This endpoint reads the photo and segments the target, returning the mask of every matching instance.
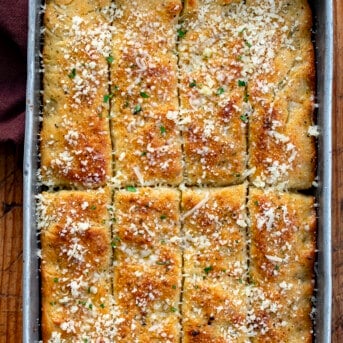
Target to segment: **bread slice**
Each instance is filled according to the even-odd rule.
[[[209,189],[189,189],[184,191],[182,195],[183,234],[185,242],[184,253],[184,280],[182,310],[182,319],[184,342],[225,342],[229,341],[242,342],[247,341],[247,317],[248,301],[246,293],[247,279],[246,225],[246,212],[245,208],[246,190],[246,185],[242,185],[225,188]]]
[[[251,237],[250,258],[250,280],[253,285],[251,293],[251,300],[254,317],[252,323],[256,335],[252,342],[312,342],[311,300],[313,293],[314,273],[316,216],[314,208],[314,197],[297,194],[271,192],[250,188],[248,205],[251,221],[250,233]]]
[[[180,0],[127,1],[120,0],[115,2],[117,16],[113,23],[113,37],[112,48],[113,62],[111,66],[111,87],[112,103],[111,107],[112,125],[112,133],[115,149],[115,182],[121,186],[134,185],[178,185],[182,180],[182,157],[180,135],[177,125],[178,121],[177,65],[176,46],[176,27],[179,13],[182,7]]]
[[[185,171],[185,182],[189,185],[202,185],[221,186],[241,183],[244,178],[246,155],[246,112],[251,111],[244,101],[245,83],[242,73],[242,63],[239,59],[239,49],[243,43],[241,37],[234,34],[240,25],[239,18],[229,18],[227,14],[235,5],[230,2],[217,0],[212,1],[196,0],[198,1],[186,1],[178,31],[179,41],[178,47],[179,53],[180,83],[180,108],[184,145]]]
[[[156,341],[180,342],[180,313],[181,271],[182,261],[180,245],[180,214],[179,207],[180,195],[177,190],[164,188],[138,188],[134,190],[131,186],[130,190],[121,190],[116,192],[114,204],[115,223],[113,236],[115,252],[114,292],[119,313],[120,322],[118,324],[118,342],[143,342],[151,340]]]
[[[312,21],[311,12],[308,2],[304,0],[280,1],[273,2],[247,1],[247,10],[250,14],[247,28],[244,32],[245,39],[249,42],[250,47],[247,53],[247,58],[256,60],[251,78],[248,85],[249,100],[254,110],[250,118],[249,129],[249,167],[255,169],[251,179],[255,186],[260,187],[276,186],[281,185],[290,189],[306,189],[311,187],[315,176],[315,141],[311,134],[313,123],[314,95],[314,81],[315,69],[313,45],[311,39],[311,31]],[[263,15],[258,10],[263,11]]]
[[[110,267],[112,258],[111,247],[111,237],[107,207],[110,203],[110,191],[102,189],[95,191],[62,191],[54,193],[42,193],[39,198],[39,204],[42,256],[41,268],[42,282],[42,336],[44,342],[60,340],[61,341],[91,341],[112,339],[113,317],[111,289],[111,278]]]
[[[106,99],[108,92],[108,64],[106,60],[110,54],[110,23],[105,14],[110,4],[110,0],[88,1],[76,0],[71,2],[59,1],[47,1],[46,6],[43,57],[44,70],[43,85],[43,121],[41,133],[41,173],[43,183],[49,186],[57,186],[83,188],[92,188],[103,186],[111,175],[111,146],[108,117],[109,113],[109,105]]]

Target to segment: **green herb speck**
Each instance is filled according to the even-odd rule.
[[[135,192],[138,190],[133,186],[127,186],[126,189],[127,191],[131,192]]]
[[[74,67],[72,70],[68,75],[68,76],[70,79],[74,79],[76,75],[76,70]]]
[[[182,38],[186,35],[187,31],[188,30],[182,29],[181,28],[177,30],[177,36],[180,38]]]
[[[248,116],[246,115],[241,115],[240,118],[242,122],[247,123],[248,121]]]
[[[149,98],[150,97],[147,93],[143,92],[140,92],[140,96],[143,98]]]
[[[205,267],[204,270],[204,271],[207,276],[209,272],[213,270],[213,267],[211,266],[207,266],[209,267]]]
[[[109,101],[113,96],[113,94],[112,93],[104,95],[103,100],[104,103],[108,103]]]
[[[225,88],[222,87],[218,88],[218,90],[216,92],[217,95],[220,95],[224,93],[224,89]]]
[[[196,82],[194,79],[193,81],[189,83],[189,87],[193,88],[196,87]]]
[[[134,107],[133,112],[133,114],[137,114],[142,111],[142,108],[140,104],[138,104]]]
[[[110,55],[106,58],[107,62],[111,64],[114,60],[113,56]]]

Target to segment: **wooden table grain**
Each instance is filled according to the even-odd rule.
[[[10,143],[1,143],[0,148],[0,343],[10,342],[17,343],[21,342],[22,320],[22,283],[22,162],[22,146],[16,146]],[[343,342],[343,19],[343,0],[334,0],[335,21],[334,46],[335,52],[334,75],[333,122],[333,190],[332,196],[333,232],[332,242],[333,260],[333,306],[332,329],[332,342],[337,343]]]

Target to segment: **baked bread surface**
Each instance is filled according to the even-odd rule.
[[[41,181],[49,190],[38,194],[38,224],[41,239],[42,319],[42,342],[154,342],[158,343],[235,342],[313,342],[312,307],[316,230],[315,198],[309,195],[315,182],[315,136],[319,133],[313,124],[314,94],[314,54],[311,39],[311,10],[306,0],[151,0],[147,1],[109,0],[50,0],[46,2],[43,57],[43,111],[41,137]]]

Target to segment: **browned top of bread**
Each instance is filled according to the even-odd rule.
[[[42,261],[41,265],[42,279],[42,334],[44,342],[62,340],[75,341],[111,338],[113,318],[110,275],[109,271],[111,259],[111,239],[107,206],[111,203],[108,190],[84,192],[80,191],[63,191],[55,193],[44,193],[40,196],[39,209],[42,219],[40,223],[41,229]]]
[[[312,342],[311,330],[312,324],[310,316],[311,310],[311,299],[313,292],[313,269],[315,254],[315,241],[316,217],[313,197],[296,194],[268,192],[251,188],[248,206],[251,218],[251,224],[250,233],[251,237],[250,258],[250,280],[253,285],[251,295],[254,317],[252,322],[253,328],[256,332],[256,342]]]
[[[108,91],[108,68],[106,59],[110,54],[110,23],[105,15],[110,1],[91,2],[87,1],[75,1],[63,3],[51,1],[46,4],[43,58],[44,69],[43,118],[43,124],[41,134],[41,170],[43,183],[52,186],[76,187],[81,188],[92,188],[103,186],[111,175],[111,146],[108,121],[109,111],[108,100],[105,102]]]
[[[118,324],[118,338],[122,342],[144,342],[150,339],[157,341],[179,342],[180,338],[179,313],[179,307],[181,284],[181,271],[182,261],[180,245],[180,218],[179,203],[180,195],[177,190],[165,188],[145,188],[133,189],[131,186],[130,191],[125,190],[118,191],[115,195],[114,208],[115,219],[114,232],[116,268],[114,274],[114,292],[120,316],[123,320]]]
[[[313,123],[312,117],[314,102],[314,79],[315,71],[313,46],[311,40],[311,29],[312,21],[310,8],[307,2],[302,0],[298,1],[276,1],[272,6],[265,3],[261,6],[258,1],[251,1],[252,8],[259,6],[264,10],[258,15],[252,16],[251,26],[243,32],[244,37],[249,43],[249,48],[246,54],[248,59],[255,59],[252,76],[248,84],[249,99],[254,110],[250,117],[249,136],[249,167],[255,169],[251,179],[255,186],[259,187],[280,186],[295,189],[305,189],[310,188],[315,176],[315,150],[314,139],[310,136]],[[271,9],[269,13],[266,7]]]
[[[314,56],[310,30],[312,17],[306,0],[156,0],[146,1],[132,0],[47,0],[45,17],[43,121],[41,135],[41,177],[44,185],[51,186],[51,192],[44,192],[37,198],[42,247],[42,325],[44,342],[74,342],[110,341],[128,343],[151,342],[281,342],[312,342],[311,305],[316,222],[313,197],[291,192],[311,188],[314,179],[316,154],[313,135],[318,133],[312,117],[314,105]],[[59,187],[78,191],[52,191]],[[110,185],[115,189],[101,188]]]
[[[111,112],[113,128],[112,132],[115,143],[115,182],[122,186],[131,185],[152,185],[161,184],[178,185],[182,180],[182,157],[180,135],[177,125],[178,119],[177,73],[176,38],[176,26],[179,13],[182,7],[180,0],[166,0],[162,1],[139,1],[135,2],[117,1],[116,6],[118,15],[113,24],[113,38],[112,53],[115,61],[111,66],[111,77],[113,98]]]
[[[247,264],[245,227],[246,227],[246,213],[245,208],[246,184],[227,188],[207,189],[193,189],[185,190],[182,195],[184,250],[183,254],[185,279],[183,288],[182,309],[182,317],[184,342],[225,342],[234,340],[236,342],[245,342],[247,338],[247,321],[248,299],[245,291],[246,285]]]
[[[180,111],[184,142],[185,168],[185,182],[190,185],[203,184],[219,186],[241,183],[244,178],[243,173],[245,169],[246,151],[246,126],[245,113],[247,109],[247,104],[244,100],[245,81],[242,75],[242,64],[234,53],[243,43],[241,37],[236,37],[233,33],[237,28],[237,22],[228,17],[226,13],[231,7],[225,7],[223,1],[187,1],[183,12],[179,30],[180,106]]]

